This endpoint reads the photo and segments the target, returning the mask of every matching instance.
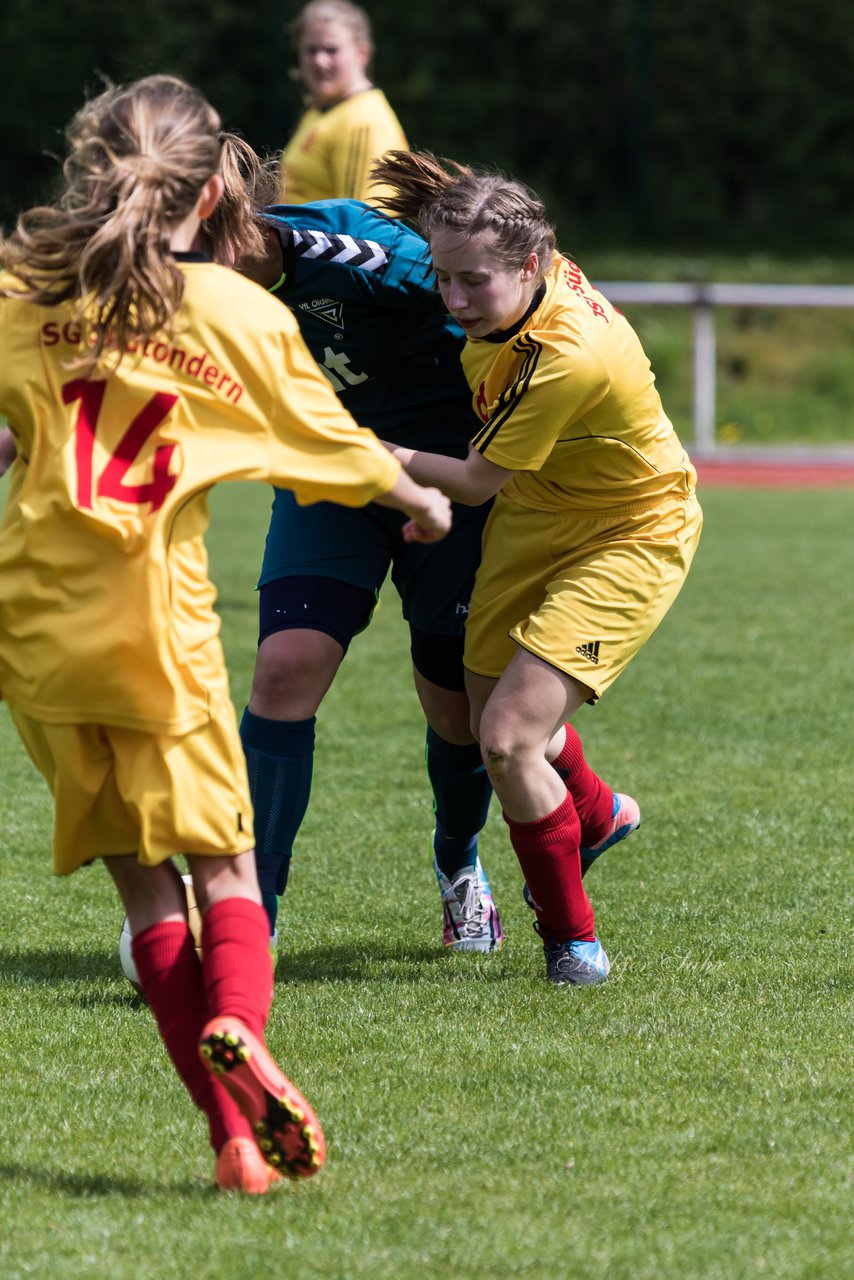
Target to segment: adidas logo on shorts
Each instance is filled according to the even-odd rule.
[[[594,664],[599,664],[599,659],[600,641],[596,641],[583,644],[576,647],[576,652],[589,661]]]

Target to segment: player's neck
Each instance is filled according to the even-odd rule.
[[[365,78],[356,82],[344,93],[332,99],[326,99],[322,101],[315,101],[315,106],[322,111],[327,111],[337,106],[362,93],[372,90],[375,87],[369,79]]]

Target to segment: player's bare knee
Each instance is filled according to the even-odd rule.
[[[253,714],[272,719],[302,719],[314,715],[328,687],[322,676],[298,660],[291,660],[286,656],[278,661],[262,661],[259,654],[259,661],[254,674],[249,703],[249,707]]]
[[[319,633],[293,629],[274,633],[263,640],[258,650],[249,705],[251,713],[270,719],[299,720],[309,718],[315,714],[338,670],[343,652],[338,645],[330,644]]]
[[[519,754],[515,744],[512,739],[495,733],[485,735],[481,742],[481,752],[484,763],[491,778],[495,779],[505,777],[517,770],[520,764]]]
[[[422,704],[428,723],[435,733],[445,741],[460,746],[467,746],[474,740],[470,724],[470,709],[465,694],[442,690],[445,696],[428,701],[422,698]]]

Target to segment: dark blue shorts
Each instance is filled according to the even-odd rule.
[[[346,649],[352,636],[368,624],[377,595],[390,570],[412,637],[413,661],[425,677],[447,688],[462,688],[461,645],[434,644],[437,668],[430,658],[430,637],[463,637],[475,572],[480,562],[482,531],[492,503],[477,507],[454,504],[452,530],[442,541],[428,545],[404,542],[400,532],[407,517],[375,504],[354,509],[324,502],[301,508],[289,491],[276,491],[259,584],[262,590],[260,637],[293,627],[321,630],[333,635]],[[447,675],[451,648],[459,657],[460,677]]]

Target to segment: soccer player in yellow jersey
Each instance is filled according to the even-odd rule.
[[[583,863],[638,826],[639,810],[632,798],[613,794],[589,768],[569,719],[608,688],[660,622],[686,578],[703,522],[695,494],[695,472],[662,408],[648,361],[631,326],[588,281],[574,262],[556,253],[554,232],[536,195],[515,181],[423,155],[393,153],[375,171],[393,190],[391,209],[416,222],[427,238],[445,306],[467,334],[463,363],[481,424],[465,461],[389,445],[414,478],[440,486],[456,501],[479,503],[498,494],[484,533],[483,555],[471,601],[464,656],[475,733],[527,882],[526,893],[544,942],[547,976],[557,984],[598,984],[607,978],[609,960],[595,935],[593,910],[582,884]]]
[[[0,445],[0,463],[16,448],[0,535],[0,691],[29,753],[55,798],[54,870],[60,876],[101,857],[117,887],[133,934],[132,955],[165,1046],[193,1101],[207,1116],[219,1187],[263,1194],[280,1175],[309,1176],[324,1162],[324,1135],[309,1104],[277,1067],[263,1040],[273,987],[269,932],[257,882],[248,782],[220,642],[203,541],[209,488],[219,480],[253,479],[291,488],[300,502],[380,503],[409,513],[411,539],[437,539],[449,526],[449,500],[410,481],[372,433],[357,427],[316,368],[288,311],[251,282],[191,251],[201,225],[221,199],[225,166],[235,163],[243,143],[221,132],[218,115],[194,90],[172,77],[152,76],[125,89],[111,87],[79,111],[68,131],[67,187],[58,205],[30,210],[0,247],[0,410],[12,427]],[[189,929],[184,888],[172,856],[185,854],[203,919],[200,961]],[[258,230],[235,204],[220,228],[237,252],[248,247]]]
[[[299,75],[308,93],[308,105],[281,157],[281,203],[296,204],[331,198],[357,198],[375,204],[383,204],[383,190],[371,186],[370,172],[373,162],[388,150],[407,148],[403,130],[384,94],[372,84],[369,75],[372,46],[370,22],[364,10],[347,0],[310,0],[290,28],[299,53]]]

